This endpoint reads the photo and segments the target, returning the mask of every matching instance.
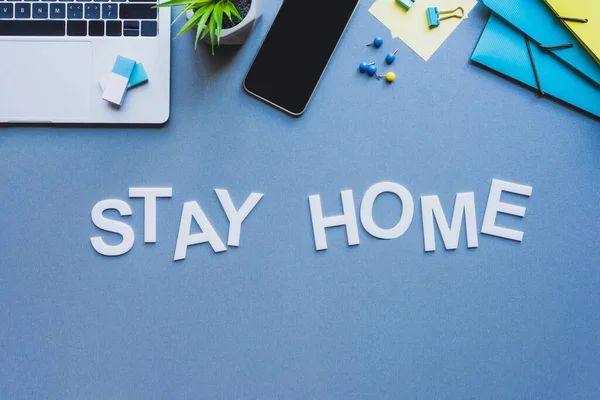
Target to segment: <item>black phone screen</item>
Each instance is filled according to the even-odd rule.
[[[357,5],[359,0],[284,0],[277,16],[244,81],[244,87],[248,92],[297,116],[303,113]]]

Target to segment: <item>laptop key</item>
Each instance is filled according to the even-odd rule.
[[[9,3],[5,4],[0,5],[0,19],[12,18],[13,16],[13,4]]]
[[[152,37],[157,36],[157,22],[155,21],[142,21],[141,24],[141,36],[148,37]]]
[[[139,21],[124,21],[123,26],[123,35],[126,36],[132,37],[139,36]]]
[[[0,36],[65,36],[65,21],[41,20],[37,21],[33,20],[7,20],[0,23]]]
[[[110,4],[102,4],[102,19],[117,19],[118,9],[118,5],[108,3]]]
[[[37,4],[33,5],[33,10],[32,14],[34,19],[44,19],[48,18],[48,4],[43,3],[41,4]]]
[[[68,21],[67,24],[67,36],[86,36],[87,34],[87,22],[85,21]]]
[[[67,7],[67,18],[70,19],[82,19],[83,17],[83,5],[81,4],[69,4]]]
[[[88,19],[99,19],[100,17],[100,5],[98,4],[85,4],[85,18]]]
[[[122,34],[122,22],[120,21],[107,21],[106,24],[106,36],[116,37],[117,36],[121,36]]]
[[[66,16],[66,11],[65,4],[57,3],[56,4],[52,4],[50,7],[50,18],[53,19],[64,19]]]
[[[27,3],[22,3],[24,4],[20,4],[16,5],[15,10],[15,18],[18,18],[27,19],[31,17],[31,5]]]
[[[89,21],[88,32],[90,37],[91,36],[104,36],[104,21]]]
[[[119,17],[120,19],[127,20],[134,19],[132,20],[147,19],[157,19],[157,9],[153,8],[154,4],[120,4]]]

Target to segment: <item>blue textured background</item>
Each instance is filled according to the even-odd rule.
[[[207,48],[192,52],[191,36],[173,41],[171,121],[163,128],[0,127],[0,398],[99,399],[205,398],[210,399],[343,399],[458,398],[587,399],[600,397],[600,122],[468,62],[488,14],[480,5],[426,64],[366,12],[372,2],[363,0],[305,116],[295,120],[245,95],[240,85],[276,12],[279,1],[266,3],[264,17],[248,43],[238,51],[211,57]],[[348,249],[343,228],[328,229],[329,251],[315,253],[307,196],[321,193],[326,214],[340,213],[339,190],[353,188],[357,205],[368,186],[387,179],[405,185],[415,197],[437,193],[449,215],[456,192],[474,191],[480,227],[492,177],[534,186],[531,199],[510,198],[527,207],[526,219],[500,218],[500,224],[526,231],[522,244],[481,235],[479,249],[467,250],[463,231],[458,251],[446,252],[438,235],[436,253],[424,254],[420,205],[408,233],[394,241],[376,241],[361,228],[361,245]],[[171,186],[175,196],[158,204],[158,244],[143,245],[143,201],[131,199],[137,241],[131,252],[121,258],[103,258],[94,252],[88,239],[98,234],[89,217],[94,203],[107,198],[125,199],[129,186]],[[208,245],[189,248],[186,261],[172,262],[182,203],[197,199],[225,242],[228,224],[212,189],[227,188],[237,205],[253,190],[266,195],[242,227],[241,247],[215,256]],[[396,47],[400,47],[394,68],[400,77],[391,87],[359,75],[355,69],[361,60],[377,60]],[[401,205],[389,195],[376,202],[375,219],[385,226],[395,223]],[[363,46],[377,34],[386,38],[385,48],[378,51]]]

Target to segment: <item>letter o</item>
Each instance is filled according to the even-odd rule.
[[[396,239],[405,233],[411,225],[414,213],[414,203],[411,193],[403,186],[393,182],[380,182],[370,187],[364,195],[361,205],[360,214],[361,222],[365,230],[371,235],[377,238],[387,240]],[[383,193],[392,193],[398,196],[402,203],[402,214],[400,220],[393,228],[387,229],[383,229],[376,224],[373,219],[373,208],[376,198]]]

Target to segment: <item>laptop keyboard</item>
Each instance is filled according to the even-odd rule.
[[[150,0],[79,0],[75,1],[71,0],[0,0],[0,36],[83,36],[100,37],[104,36],[113,37],[152,37],[157,36],[158,30],[157,26],[158,10],[154,7],[158,2]]]

